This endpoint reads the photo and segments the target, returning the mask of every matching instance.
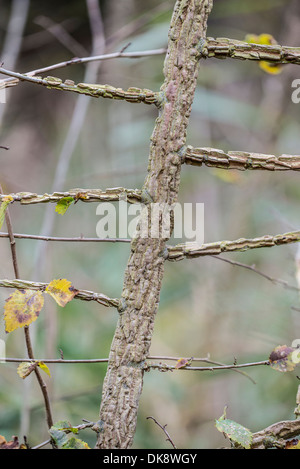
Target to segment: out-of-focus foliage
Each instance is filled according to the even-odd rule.
[[[225,363],[265,360],[278,343],[290,344],[299,337],[299,293],[271,282],[255,273],[212,257],[166,264],[160,306],[156,319],[151,354],[184,357],[207,357]],[[256,383],[233,371],[191,372],[181,369],[166,373],[153,371],[145,375],[135,446],[141,448],[170,448],[159,428],[145,419],[150,414],[167,427],[177,448],[209,448],[224,445],[224,438],[213,425],[226,404],[231,418],[254,432],[278,420],[292,418],[298,384],[295,372],[279,373],[269,367],[255,367],[246,371]],[[276,154],[286,153],[299,154],[299,106],[291,101],[291,83],[300,73],[298,65],[284,65],[281,75],[267,75],[254,62],[210,59],[200,62],[199,78],[187,138],[190,145]],[[179,202],[205,203],[205,242],[281,233],[299,228],[299,174],[257,172],[221,173],[210,168],[193,168],[183,166]],[[78,97],[25,83],[8,90],[0,136],[0,145],[10,146],[10,151],[0,150],[0,182],[5,193],[24,191],[42,193],[51,191],[55,173]],[[150,138],[157,113],[154,107],[85,97],[90,100],[87,116],[80,131],[63,186],[54,189],[123,187],[140,188],[145,178]],[[16,240],[21,278],[47,282],[54,278],[67,278],[78,288],[101,292],[111,297],[120,297],[124,271],[129,254],[129,244],[97,243],[40,243],[30,240]],[[45,298],[44,314],[31,327],[36,358],[60,358],[60,348],[68,359],[107,357],[118,316],[115,310],[73,299],[63,310],[49,298]],[[32,0],[16,71],[28,71],[91,52],[91,35],[85,1],[47,2]],[[216,0],[209,22],[208,36],[242,39],[248,34],[270,33],[281,44],[299,47],[300,7],[298,0]],[[165,46],[174,1],[109,0],[101,3],[108,50],[118,51],[130,42],[127,52]],[[97,421],[105,364],[57,365],[49,365],[51,377],[44,376],[51,395],[54,420],[67,420],[78,426],[82,418]],[[17,377],[17,364],[0,364],[0,433],[8,440],[25,429],[30,444],[37,444],[48,437],[41,394],[32,375],[23,381]],[[102,62],[97,81],[125,88],[132,86],[159,90],[163,79],[163,55],[136,60],[122,59]],[[294,285],[297,244],[228,255],[228,259],[254,265],[261,271]],[[96,204],[79,202],[62,216],[55,213],[53,236],[96,236]],[[9,207],[15,232],[40,234],[45,214],[55,212],[54,205],[21,206],[15,203]],[[2,321],[0,337],[6,344],[6,354],[10,357],[25,356],[23,330],[6,335]],[[72,50],[42,26],[41,16],[63,25],[73,38]],[[8,239],[0,239],[0,278],[14,278]],[[55,76],[82,82],[85,66],[78,65],[55,71]],[[0,51],[4,40],[12,2],[4,0],[0,6]],[[96,435],[87,429],[82,438],[92,448]],[[0,289],[0,305],[2,309],[10,292]],[[24,408],[30,409],[30,427],[26,423]],[[42,261],[36,254],[42,245]]]

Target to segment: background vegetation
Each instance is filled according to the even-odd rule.
[[[203,357],[209,353],[212,359],[226,363],[265,360],[276,345],[289,344],[299,336],[299,305],[299,293],[275,284],[248,270],[211,258],[167,264],[151,351],[152,355]],[[298,381],[295,373],[283,374],[262,366],[248,372],[257,384],[235,372],[186,372],[162,373],[155,371],[146,374],[134,447],[140,448],[169,448],[160,430],[147,416],[151,415],[166,425],[178,448],[209,448],[224,445],[224,437],[214,428],[214,419],[220,417],[226,404],[228,417],[255,431],[279,420],[293,418]],[[299,106],[291,102],[292,80],[300,78],[298,66],[288,64],[279,76],[266,75],[255,62],[202,60],[187,142],[192,145],[275,154],[299,154]],[[183,166],[179,202],[205,202],[205,242],[282,233],[298,228],[300,187],[297,173],[229,172]],[[67,135],[77,96],[23,83],[9,91],[0,131],[0,144],[9,146],[10,150],[0,152],[0,180],[5,193],[24,191],[40,193],[52,192],[57,164]],[[86,97],[90,102],[63,185],[54,189],[123,187],[140,188],[146,174],[149,142],[157,112],[149,106]],[[101,292],[111,297],[120,297],[129,248],[128,244],[90,243],[39,243],[29,240],[17,240],[21,278],[47,282],[54,278],[67,277],[76,288]],[[90,55],[91,35],[85,0],[47,2],[31,0],[19,58],[14,70],[24,72],[81,55]],[[74,301],[61,310],[50,298],[34,327],[35,357],[59,358],[59,348],[68,359],[107,357],[117,319],[117,311],[96,304]],[[282,45],[299,46],[300,6],[296,0],[215,0],[208,28],[208,36],[243,39],[247,33],[271,33]],[[166,46],[167,33],[174,1],[109,0],[100,2],[108,47],[117,52],[130,41],[128,52]],[[97,421],[105,364],[50,365],[52,378],[44,377],[51,392],[54,419],[68,419],[76,426],[84,418]],[[33,377],[24,382],[16,375],[16,364],[0,364],[0,433],[8,439],[13,435],[28,435],[30,444],[37,444],[48,437],[41,396]],[[158,90],[162,82],[163,55],[136,60],[124,59],[102,62],[96,81],[126,88],[132,86]],[[228,255],[225,258],[255,266],[261,271],[295,285],[297,244]],[[62,217],[56,213],[52,236],[96,236],[96,204],[78,203]],[[40,234],[45,216],[55,211],[55,206],[38,205],[26,207],[15,204],[10,209],[15,233]],[[0,337],[6,341],[7,357],[25,356],[23,330],[7,336],[1,321]],[[0,239],[0,278],[14,278],[8,239]],[[74,39],[72,50],[61,43],[61,37],[47,32],[41,17],[62,24]],[[85,66],[78,65],[56,71],[54,75],[79,82],[83,80]],[[12,1],[2,0],[0,20],[0,51],[5,37]],[[0,309],[11,291],[0,289]],[[95,436],[87,430],[83,438],[93,446]]]

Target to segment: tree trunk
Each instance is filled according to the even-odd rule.
[[[166,238],[143,237],[139,233],[131,242],[131,253],[126,270],[122,295],[122,307],[111,348],[107,373],[104,381],[100,413],[102,428],[95,448],[130,448],[135,434],[139,401],[143,384],[144,362],[149,352],[153,330],[155,316],[157,312],[166,256]],[[213,0],[177,0],[174,10],[169,31],[168,46],[164,67],[165,80],[161,88],[161,104],[151,140],[148,173],[142,190],[144,207],[149,207],[153,202],[169,206],[176,202],[180,183],[181,157],[186,141],[186,131],[191,110],[198,72],[198,64],[206,35],[207,19],[212,7]]]

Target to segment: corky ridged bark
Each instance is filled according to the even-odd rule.
[[[122,297],[123,306],[119,318],[111,348],[107,373],[104,381],[100,411],[101,431],[95,448],[129,448],[132,444],[135,432],[139,401],[143,384],[143,364],[149,352],[155,317],[158,307],[165,260],[167,256],[166,239],[137,237],[132,240],[130,257],[126,269]],[[212,0],[177,0],[175,5],[168,36],[168,47],[164,67],[165,80],[160,92],[161,106],[151,139],[148,173],[142,191],[142,201],[147,205],[153,202],[171,205],[176,202],[179,188],[182,153],[186,140],[186,131],[191,110],[198,72],[198,63],[205,40],[208,16],[212,6]]]

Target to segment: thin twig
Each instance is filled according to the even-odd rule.
[[[166,429],[167,424],[166,423],[163,427],[154,417],[150,416],[145,418],[148,419],[152,419],[163,431],[167,437],[166,441],[169,441],[173,447],[174,449],[178,449],[177,448],[171,438],[169,434]]]
[[[110,60],[119,58],[136,59],[145,57],[149,57],[159,55],[163,55],[167,52],[165,48],[159,48],[150,50],[130,52],[123,52],[121,51],[107,54],[103,54],[79,58],[78,57],[48,66],[30,71],[21,75],[23,76],[25,75],[29,77],[59,69],[72,65],[79,64],[83,64],[92,62]],[[15,82],[13,78],[8,78],[0,81],[0,84],[4,86],[11,82]]]
[[[1,59],[5,64],[5,66],[11,69],[14,69],[16,65],[21,48],[24,30],[29,12],[30,0],[13,0],[11,3],[11,11],[9,20],[6,26],[6,32],[1,53]],[[9,106],[0,106],[0,129],[6,112]],[[8,98],[6,96],[6,102],[8,102]]]
[[[268,359],[263,361],[251,362],[240,364],[233,364],[227,365],[221,364],[216,366],[202,367],[187,366],[179,368],[175,368],[175,366],[162,364],[163,363],[149,363],[145,364],[145,369],[155,368],[167,371],[175,370],[206,371],[211,371],[232,369],[233,370],[242,368],[258,366],[265,365],[269,365]],[[15,358],[3,357],[5,358],[0,358],[0,362],[15,363],[36,361],[41,362],[48,364],[69,364],[92,363],[105,363],[109,361],[109,358],[85,359],[60,359],[36,358],[32,359],[28,358]],[[178,360],[178,357],[150,356],[146,358],[148,359]],[[219,363],[217,362],[211,361],[204,358],[196,359],[194,360],[205,361],[209,363]]]
[[[122,238],[96,238],[90,237],[90,238],[79,236],[81,237],[60,237],[44,236],[38,235],[24,234],[14,233],[14,237],[18,239],[27,239],[44,241],[55,242],[99,242],[122,243],[130,243],[132,239]],[[7,238],[9,237],[8,233],[4,233],[0,232],[0,238]]]
[[[216,366],[202,367],[187,366],[179,368],[177,368],[174,366],[161,363],[150,363],[145,365],[146,370],[153,368],[162,371],[187,370],[185,371],[212,371],[232,369],[236,369],[257,366],[262,366],[260,365],[269,366],[269,360],[265,360],[261,361],[241,364],[221,365]]]
[[[274,278],[260,271],[253,266],[228,259],[222,258],[224,257],[212,255],[211,257],[217,259],[222,260],[220,261],[226,262],[234,266],[238,266],[249,270],[265,278],[275,284],[278,284],[283,286],[288,289],[299,291],[300,291],[300,288],[296,286],[291,285],[287,282],[283,280]]]
[[[62,24],[54,22],[53,20],[45,16],[41,15],[34,20],[35,24],[39,25],[47,31],[59,41],[59,42],[76,56],[86,55],[87,51],[82,45],[82,44],[75,40],[75,39],[65,28]]]

